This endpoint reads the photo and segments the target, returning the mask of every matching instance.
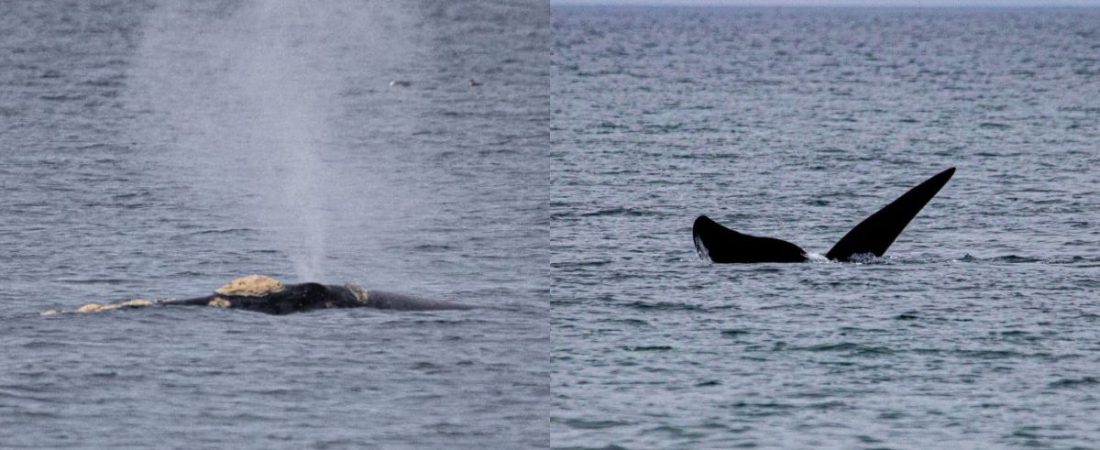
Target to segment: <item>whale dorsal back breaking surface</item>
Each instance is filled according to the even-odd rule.
[[[942,188],[954,174],[956,168],[949,168],[923,182],[858,224],[843,237],[826,255],[829,260],[850,261],[854,255],[871,254],[881,257],[905,228],[919,212]],[[776,238],[754,236],[737,232],[718,223],[704,215],[698,217],[693,226],[693,237],[695,245],[701,256],[717,263],[803,262],[808,260],[807,253],[795,244]]]
[[[353,284],[340,285],[328,285],[311,282],[286,285],[272,278],[260,275],[251,275],[235,279],[210,295],[195,298],[159,300],[137,299],[105,304],[91,303],[83,306],[74,312],[81,313],[96,313],[116,310],[160,306],[200,306],[239,309],[279,315],[323,309],[350,308],[363,308],[418,311],[471,309],[471,306],[448,301],[427,299],[414,296],[384,291],[368,290]],[[42,314],[53,315],[65,313],[59,309],[51,309]]]

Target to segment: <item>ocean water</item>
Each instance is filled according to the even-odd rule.
[[[1100,11],[1093,9],[626,8],[549,6],[539,1],[434,2],[144,1],[0,3],[0,342],[0,448],[807,448],[1091,448],[1100,438],[1094,418],[1100,409],[1100,171]],[[333,310],[278,317],[232,310],[168,308],[43,317],[41,311],[125,298],[202,296],[236,275],[263,273],[288,281],[344,282],[477,305],[472,311],[408,312]],[[915,184],[949,166],[959,171],[883,257],[860,264],[712,265],[696,256],[689,227],[699,213],[746,233],[780,237],[822,254],[850,228]]]
[[[520,448],[545,446],[548,441],[549,373],[548,175],[549,67],[548,7],[540,1],[479,2],[291,1],[95,1],[83,2],[3,2],[0,6],[0,393],[0,448]],[[407,312],[332,310],[278,317],[232,310],[171,308],[41,317],[43,310],[136,297],[186,297],[206,294],[235,276],[263,273],[290,282],[349,283],[479,306],[471,311]]]
[[[630,8],[553,6],[551,12],[551,263],[552,394],[550,430],[557,448],[1095,448],[1100,433],[1100,191],[1100,11],[1093,9]],[[881,258],[861,264],[836,263],[713,265],[699,259],[692,244],[691,223],[700,213],[742,232],[787,239],[812,252],[824,253],[854,225],[924,179],[951,166],[957,174]]]

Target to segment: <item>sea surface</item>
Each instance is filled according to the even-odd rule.
[[[330,1],[94,1],[0,2],[0,448],[526,448],[547,446],[550,368],[549,295],[549,10],[544,2]],[[208,308],[156,308],[87,315],[40,316],[41,311],[138,297],[171,298],[205,295],[234,277],[254,273],[271,275],[286,282],[344,283],[476,305],[471,311],[406,312],[331,310],[284,316]]]
[[[1100,192],[1100,9],[957,9],[580,7],[552,6],[550,251],[552,355],[550,433],[557,448],[1095,448],[1100,440]],[[834,263],[715,265],[700,260],[692,245],[691,224],[700,213],[742,232],[789,240],[822,255],[854,225],[923,180],[948,167],[958,167],[954,177],[881,258],[857,264]]]

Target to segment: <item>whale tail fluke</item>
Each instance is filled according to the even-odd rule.
[[[693,224],[693,236],[696,248],[702,258],[708,259],[716,263],[752,263],[775,262],[803,262],[807,260],[806,252],[796,245],[780,239],[754,236],[740,233],[716,223],[705,215],[700,215]]]
[[[955,171],[953,167],[939,173],[913,188],[891,203],[862,221],[852,229],[830,249],[826,256],[829,260],[848,261],[854,256],[868,253],[881,257],[909,223],[951,178]]]
[[[851,229],[825,256],[830,260],[849,261],[856,255],[871,254],[881,257],[909,223],[952,177],[956,170],[952,167],[932,177],[913,188]],[[693,224],[693,236],[696,248],[702,258],[718,263],[804,262],[809,259],[806,252],[794,244],[779,239],[742,234],[719,224],[705,216],[699,216]]]

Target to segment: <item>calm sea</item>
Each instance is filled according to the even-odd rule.
[[[1094,447],[1100,433],[1100,171],[1100,9],[849,9],[547,7],[544,2],[220,1],[177,2],[101,0],[90,2],[7,2],[0,5],[0,341],[0,448],[772,448]],[[472,311],[416,312],[334,310],[279,317],[240,311],[170,308],[42,318],[44,309],[127,298],[203,295],[236,275],[265,273],[289,281],[345,282],[482,306]],[[743,232],[782,238],[822,254],[853,225],[926,177],[953,165],[959,172],[882,258],[862,264],[712,265],[697,258],[690,236],[691,221],[701,213]]]
[[[0,2],[0,326],[0,448],[523,448],[547,446],[550,369],[548,242],[549,9],[543,2],[235,1],[146,1],[99,0],[72,2]],[[263,273],[291,282],[359,283],[363,286],[482,306],[473,311],[403,312],[333,310],[278,317],[234,310],[166,308],[77,316],[40,317],[41,310],[136,297],[180,297],[206,294],[235,276]]]
[[[937,9],[615,8],[554,6],[551,12],[551,285],[552,371],[551,435],[559,448],[1089,448],[1100,440],[1100,143],[1100,9]],[[740,231],[788,240],[822,254],[855,224],[929,176],[955,165],[957,175],[911,224],[883,258],[864,264],[712,265],[697,258],[691,239],[691,222],[701,213]]]

